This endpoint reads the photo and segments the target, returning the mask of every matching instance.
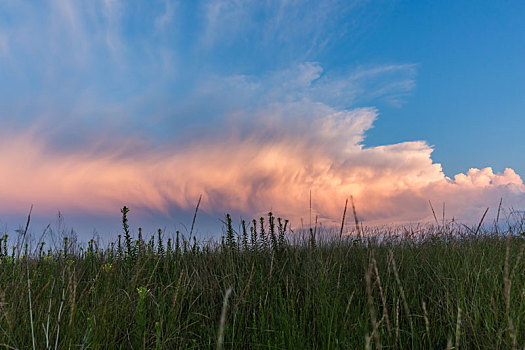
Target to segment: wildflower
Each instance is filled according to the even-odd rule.
[[[145,287],[138,287],[137,290],[138,293],[140,298],[143,299],[144,299],[146,295],[151,291]]]

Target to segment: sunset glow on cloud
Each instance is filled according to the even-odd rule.
[[[491,168],[471,169],[465,174],[457,174],[453,180],[444,175],[440,165],[431,161],[432,148],[420,141],[373,147],[362,147],[365,131],[370,128],[377,115],[375,110],[366,108],[347,111],[337,111],[321,104],[303,101],[286,105],[275,105],[250,120],[251,127],[243,130],[234,124],[203,132],[200,139],[181,145],[154,147],[132,141],[102,153],[87,150],[54,152],[47,149],[46,140],[40,140],[36,134],[4,138],[1,146],[10,152],[2,152],[0,162],[4,165],[0,180],[4,185],[0,191],[2,211],[24,211],[30,202],[51,215],[59,208],[63,207],[94,214],[117,210],[123,203],[139,210],[145,209],[167,215],[170,208],[191,209],[199,195],[203,195],[202,209],[211,213],[233,211],[253,216],[261,215],[271,210],[297,221],[308,216],[310,190],[313,198],[314,214],[324,221],[338,221],[346,198],[353,195],[362,218],[371,223],[404,222],[430,219],[428,200],[447,203],[449,215],[469,220],[479,216],[481,207],[495,204],[504,196],[507,204],[518,203],[525,198],[525,188],[520,177],[511,168],[495,175]]]
[[[399,223],[434,220],[428,202],[446,205],[446,217],[475,222],[487,207],[496,208],[502,198],[505,206],[521,210],[525,202],[525,187],[520,176],[525,169],[517,156],[523,147],[515,117],[524,111],[521,100],[502,90],[508,88],[516,92],[521,70],[514,68],[505,81],[476,82],[486,65],[472,60],[472,55],[461,56],[462,50],[443,50],[441,36],[461,38],[461,31],[442,32],[462,23],[461,18],[427,34],[414,15],[402,13],[407,27],[398,23],[392,9],[362,1],[191,1],[156,1],[147,6],[136,2],[51,0],[42,2],[6,1],[0,5],[0,223],[6,215],[25,214],[32,203],[38,215],[52,217],[59,211],[82,213],[87,218],[118,215],[123,204],[132,208],[132,213],[170,219],[175,211],[191,212],[202,194],[201,210],[217,217],[229,211],[251,218],[271,211],[298,223],[309,218],[311,192],[313,214],[328,223],[340,221],[345,201],[353,196],[360,219],[367,223]],[[523,57],[510,51],[508,57]],[[442,9],[437,5],[429,13]]]

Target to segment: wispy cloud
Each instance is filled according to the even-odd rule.
[[[346,1],[332,0],[320,2],[316,1],[292,1],[288,0],[266,1],[246,1],[232,0],[226,1],[211,0],[202,2],[203,16],[202,34],[200,38],[200,44],[204,47],[209,49],[218,46],[234,46],[239,43],[253,45],[275,53],[277,47],[282,58],[294,60],[307,60],[325,47],[333,45],[335,41],[350,32],[357,31],[360,26],[366,26],[366,21],[358,20],[362,8],[366,5],[367,1]],[[352,16],[352,21],[340,21],[347,16]]]
[[[259,106],[275,102],[286,102],[304,100],[320,102],[335,108],[343,109],[362,104],[372,104],[378,102],[395,103],[402,103],[403,99],[414,89],[417,70],[417,65],[412,64],[394,65],[382,65],[358,68],[337,74],[326,72],[320,64],[315,62],[303,62],[283,69],[270,72],[260,76],[247,75],[219,76],[213,76],[199,82],[199,86],[195,94],[220,95],[222,101],[229,95],[235,98],[231,103],[238,107]]]

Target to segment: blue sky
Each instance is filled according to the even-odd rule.
[[[386,57],[390,60],[414,62],[418,64],[418,75],[415,89],[401,109],[383,109],[383,117],[378,120],[368,139],[372,144],[417,138],[426,140],[435,147],[433,159],[441,163],[446,173],[450,175],[472,167],[492,166],[500,171],[507,167],[512,167],[520,173],[524,173],[525,167],[520,155],[525,148],[521,135],[525,129],[525,101],[522,97],[524,92],[525,69],[522,58],[525,53],[525,26],[521,18],[525,8],[525,3],[517,1],[460,1],[441,1],[437,2],[401,2],[385,16],[378,29],[368,37],[375,45],[367,46],[375,57]]]
[[[50,211],[69,208],[96,213],[118,205],[119,197],[106,195],[117,186],[105,177],[93,182],[92,198],[81,191],[89,176],[117,163],[112,176],[121,187],[122,200],[138,204],[141,196],[149,198],[143,209],[169,218],[178,210],[188,210],[200,192],[205,194],[204,208],[209,213],[231,210],[250,215],[278,205],[272,201],[282,178],[299,178],[290,173],[256,179],[256,175],[246,178],[220,167],[204,170],[195,159],[211,164],[215,160],[206,158],[216,150],[225,150],[217,155],[241,163],[262,156],[256,151],[275,152],[276,158],[293,156],[295,167],[309,169],[320,177],[301,177],[301,182],[285,182],[296,201],[311,188],[319,189],[319,206],[328,205],[320,192],[341,193],[341,200],[353,191],[357,198],[377,195],[388,180],[369,180],[389,175],[393,182],[406,181],[407,189],[386,186],[391,206],[363,209],[369,216],[418,220],[429,214],[396,212],[396,202],[412,208],[429,199],[454,201],[457,196],[468,196],[478,209],[506,194],[515,206],[523,202],[523,185],[519,176],[525,174],[523,133],[525,129],[525,28],[522,19],[525,3],[518,1],[212,1],[83,1],[53,0],[38,2],[7,0],[0,3],[0,133],[4,140],[2,162],[19,169],[31,190],[18,196],[8,190],[18,185],[16,174],[3,174],[0,193],[17,204],[2,208],[5,213],[20,212],[34,201]],[[453,176],[463,172],[473,184],[476,170],[489,167],[487,182],[477,196],[443,189],[447,182],[462,188]],[[163,164],[177,160],[179,170],[194,175],[170,178],[132,177],[125,175],[142,168],[156,175]],[[230,173],[220,180],[193,182],[202,171]],[[43,163],[76,175],[59,181]],[[296,160],[308,152],[320,157],[314,166],[306,161]],[[230,195],[224,188],[237,187],[250,195]],[[181,194],[168,194],[164,186],[181,188]],[[337,211],[319,209],[319,215],[328,218]],[[22,167],[14,160],[30,153]],[[265,158],[255,165],[267,169],[269,160]],[[404,168],[389,162],[399,156]],[[86,196],[87,206],[77,202],[78,196]],[[262,196],[258,204],[245,197]],[[362,164],[360,158],[374,159],[373,163]],[[325,170],[315,168],[328,159]],[[48,189],[59,186],[58,194]],[[126,194],[136,190],[135,198]],[[288,215],[302,216],[293,210]]]

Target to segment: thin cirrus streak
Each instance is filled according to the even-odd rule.
[[[471,169],[465,174],[457,174],[453,180],[445,176],[440,165],[431,161],[432,147],[420,141],[373,147],[363,147],[364,135],[378,115],[375,109],[365,108],[339,112],[322,104],[310,103],[305,110],[304,104],[291,103],[273,106],[252,116],[250,124],[232,122],[221,127],[202,131],[201,137],[182,144],[158,147],[148,147],[137,141],[119,147],[105,148],[104,152],[91,150],[53,151],[48,141],[31,133],[3,137],[1,141],[0,195],[2,212],[24,212],[29,202],[51,214],[62,208],[70,208],[87,213],[98,214],[114,211],[124,204],[140,210],[147,210],[167,216],[172,208],[189,209],[195,205],[196,198],[203,194],[202,209],[210,213],[238,212],[254,216],[271,210],[296,222],[309,216],[309,195],[312,194],[314,214],[327,221],[340,220],[345,199],[353,194],[360,218],[371,223],[404,222],[430,219],[428,201],[447,202],[447,215],[466,219],[479,217],[481,207],[497,204],[502,196],[508,205],[517,205],[525,199],[525,187],[520,177],[511,168],[495,175],[491,168]]]

